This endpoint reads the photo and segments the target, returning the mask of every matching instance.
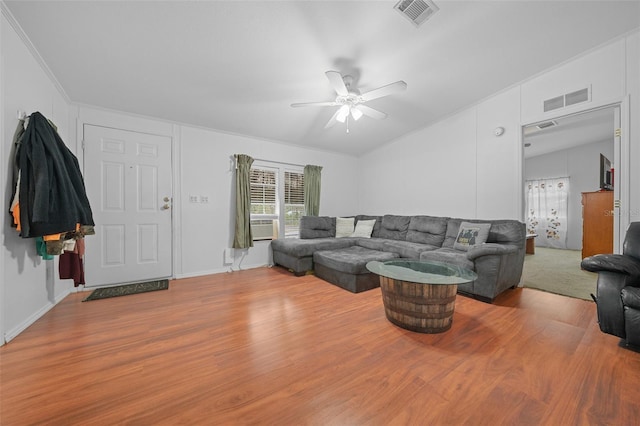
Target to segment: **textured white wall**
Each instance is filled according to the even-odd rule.
[[[552,118],[557,116],[588,109],[601,105],[620,101],[625,94],[625,39],[619,39],[557,67],[521,85],[522,101],[522,123],[527,124]],[[591,101],[574,105],[545,113],[542,108],[544,100],[576,91],[587,87],[591,89]]]
[[[361,184],[360,201],[363,212],[371,214],[422,214],[440,216],[493,219],[500,218],[521,219],[521,189],[518,184],[522,152],[520,145],[519,106],[519,90],[509,90],[479,105],[468,109],[427,128],[404,137],[361,158]],[[497,138],[493,132],[496,127],[505,127],[505,133]]]
[[[246,137],[222,133],[210,130],[181,126],[180,135],[180,193],[180,201],[182,208],[180,225],[181,231],[181,260],[176,273],[182,277],[229,270],[229,265],[223,264],[223,253],[225,248],[231,247],[233,240],[235,199],[233,154],[246,154],[256,159],[301,165],[311,164],[323,166],[322,178],[320,214],[333,216],[357,214],[357,199],[352,195],[358,192],[356,161],[354,157],[307,149]],[[237,251],[235,261],[232,267],[236,269],[264,265],[270,262],[269,242],[256,242],[254,247],[245,252]],[[189,202],[189,195],[206,196],[211,201],[207,204]]]
[[[476,118],[475,110],[471,109],[442,121],[430,127],[404,137],[382,147],[360,158],[360,187],[359,200],[363,214],[397,214],[401,215],[422,214],[441,216],[463,216],[467,218],[476,217],[476,147],[475,140]]]
[[[21,110],[27,113],[39,111],[58,126],[58,132],[73,152],[75,147],[75,140],[69,140],[70,107],[64,98],[25,45],[3,13],[1,45],[3,59],[2,70],[3,102],[3,127],[2,132],[3,148],[3,195],[2,199],[3,211],[2,231],[3,237],[4,274],[3,278],[4,298],[3,308],[4,327],[3,334],[7,339],[11,339],[38,318],[66,295],[74,287],[71,280],[58,280],[57,259],[44,262],[35,250],[35,239],[21,239],[15,230],[9,226],[9,219],[6,214],[11,193],[11,165],[13,161],[10,157],[13,134],[18,123],[17,111]]]

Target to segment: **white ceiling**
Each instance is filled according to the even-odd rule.
[[[397,1],[82,1],[4,1],[72,101],[296,145],[359,155],[406,134],[417,130],[542,71],[640,26],[640,1],[457,1],[435,0],[440,10],[418,29],[392,8]],[[356,86],[364,92],[401,79],[409,85],[405,92],[372,101],[367,104],[390,115],[380,122],[367,117],[351,123],[348,135],[344,125],[323,129],[336,107],[291,108],[290,103],[333,100],[336,96],[323,73],[330,69],[354,76]]]

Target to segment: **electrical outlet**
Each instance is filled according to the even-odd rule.
[[[203,203],[208,203],[208,196],[202,196],[201,194],[200,198],[200,202]]]
[[[193,195],[189,195],[189,199],[190,203],[198,203],[198,196]]]

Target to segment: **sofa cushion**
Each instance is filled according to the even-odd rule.
[[[512,244],[524,248],[526,239],[526,226],[521,222],[514,220],[491,220],[491,227],[487,241],[489,243]]]
[[[400,257],[407,258],[418,259],[423,251],[427,251],[434,250],[439,248],[439,246],[436,246],[424,244],[405,241],[391,240],[385,240],[383,244],[383,250],[388,252],[397,253]]]
[[[406,240],[406,236],[411,218],[412,217],[407,216],[385,215],[382,219],[381,230],[380,228],[379,237],[382,238],[397,240]]]
[[[376,220],[371,237],[376,238],[378,238],[382,220],[382,216],[380,216],[358,215],[356,217],[356,223],[361,220]]]
[[[326,238],[335,237],[336,221],[335,217],[321,216],[302,216],[300,220],[300,238],[303,239]]]
[[[447,227],[447,218],[443,217],[418,216],[411,217],[406,237],[406,241],[427,244],[434,246],[441,247],[445,238]]]
[[[336,217],[336,238],[348,237],[352,235],[354,231],[354,227],[355,219],[354,217],[342,218],[344,217]]]
[[[351,274],[364,274],[369,272],[366,268],[366,264],[370,261],[381,261],[390,260],[398,257],[397,254],[368,249],[357,246],[337,250],[328,250],[315,252],[313,257],[314,263],[320,264],[328,268],[338,271]]]
[[[339,238],[341,239],[331,238],[301,239],[287,238],[289,239],[277,239],[271,241],[271,249],[274,251],[279,251],[288,255],[296,257],[312,256],[315,251],[322,250],[328,250],[344,248],[355,244],[355,239],[349,238]]]
[[[436,261],[456,265],[473,271],[475,270],[473,261],[467,258],[466,252],[457,250],[450,248],[440,248],[436,250],[422,252],[420,255],[420,260],[427,260]]]
[[[354,232],[351,236],[361,238],[370,238],[374,227],[376,222],[375,218],[370,220],[361,220],[357,221]]]
[[[457,237],[460,225],[463,221],[471,223],[490,223],[491,225],[487,242],[492,243],[500,243],[513,244],[518,246],[524,248],[526,237],[526,230],[523,223],[516,220],[507,219],[499,220],[482,220],[468,219],[450,218],[447,222],[447,229],[444,242],[442,246],[452,248]]]
[[[386,241],[394,241],[380,238],[376,238],[366,239],[359,238],[355,240],[355,245],[373,250],[384,251],[384,245]]]
[[[453,246],[454,249],[463,251],[467,251],[472,247],[486,243],[491,225],[490,223],[477,223],[461,222],[457,236]]]

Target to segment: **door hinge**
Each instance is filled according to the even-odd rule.
[[[620,200],[614,200],[614,208],[620,208],[621,205]]]
[[[81,142],[81,147],[83,151],[85,148],[85,142],[83,139]]]
[[[621,137],[621,130],[620,128],[616,128],[614,133],[615,137]]]

